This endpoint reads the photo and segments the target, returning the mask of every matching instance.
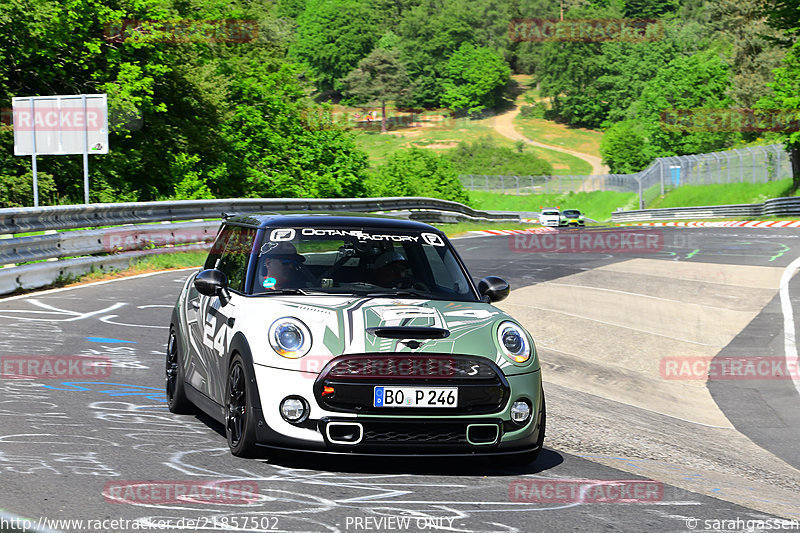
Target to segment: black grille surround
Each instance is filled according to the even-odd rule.
[[[467,439],[467,426],[474,424],[497,427],[497,442],[503,434],[502,421],[498,419],[473,419],[458,421],[452,421],[437,419],[382,419],[378,418],[340,419],[323,418],[319,422],[319,431],[325,436],[325,426],[331,422],[356,422],[363,427],[363,437],[360,443],[354,445],[331,443],[326,439],[326,445],[333,449],[380,453],[381,450],[391,449],[395,451],[404,450],[427,453],[463,451],[467,449],[475,450],[497,448],[497,443],[472,445]]]
[[[506,406],[510,393],[510,387],[502,371],[493,361],[482,357],[445,354],[399,354],[395,353],[377,354],[342,355],[330,361],[321,372],[314,385],[314,393],[317,401],[324,409],[335,412],[366,414],[379,414],[388,416],[443,415],[477,415],[498,413]],[[373,407],[374,388],[377,386],[458,387],[458,407]],[[334,387],[333,395],[322,396],[324,387]]]

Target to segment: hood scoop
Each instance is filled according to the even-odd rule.
[[[434,327],[394,326],[384,326],[380,327],[370,327],[365,329],[368,333],[381,338],[400,339],[442,339],[448,337],[451,332],[447,329]]]

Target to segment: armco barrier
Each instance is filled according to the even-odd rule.
[[[465,220],[520,221],[518,213],[476,211],[460,203],[430,198],[410,197],[388,198],[326,199],[240,199],[54,206],[32,208],[0,209],[0,267],[0,294],[7,294],[17,290],[43,287],[60,278],[80,275],[95,269],[126,268],[132,258],[148,254],[201,249],[214,240],[222,213],[283,212],[313,211],[322,212],[381,212],[425,222],[454,222]],[[47,231],[44,235],[14,236],[21,233]],[[99,226],[112,226],[104,229],[85,229]]]
[[[326,199],[236,199],[214,200],[186,200],[182,201],[52,206],[33,208],[0,209],[0,234],[57,230],[153,222],[219,218],[222,212],[269,212],[318,211],[341,212],[368,212],[410,210],[440,211],[464,215],[467,219],[509,220],[508,214],[477,211],[457,202],[421,197],[390,197],[384,198]]]
[[[712,218],[728,218],[735,217],[752,218],[770,216],[784,216],[789,217],[800,216],[800,197],[791,197],[789,198],[778,198],[766,200],[763,204],[747,204],[656,209],[650,209],[627,211],[617,211],[612,214],[612,222],[628,222],[648,220],[670,220]]]

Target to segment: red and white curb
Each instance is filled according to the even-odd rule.
[[[788,221],[702,221],[680,222],[663,222],[639,223],[617,224],[617,226],[664,226],[687,227],[747,227],[770,228],[800,227],[800,220],[790,220]]]
[[[478,230],[470,231],[469,234],[480,235],[503,235],[526,234],[535,233],[533,234],[555,232],[559,230],[551,227],[540,227],[536,228],[511,230]]]

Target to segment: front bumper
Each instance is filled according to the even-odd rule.
[[[270,449],[352,455],[409,456],[445,456],[508,455],[536,451],[539,441],[542,397],[541,392],[541,375],[539,371],[504,377],[508,384],[508,394],[502,406],[496,412],[480,414],[443,414],[439,412],[429,415],[416,411],[412,414],[397,414],[396,408],[389,414],[376,413],[367,414],[333,411],[317,402],[314,389],[318,374],[278,369],[254,364],[261,405],[254,413],[257,418],[257,444]],[[279,413],[280,402],[288,396],[300,396],[306,400],[310,408],[308,419],[299,424],[292,424],[284,420]],[[510,410],[512,402],[524,398],[532,404],[531,416],[525,424],[519,425],[511,421]]]

